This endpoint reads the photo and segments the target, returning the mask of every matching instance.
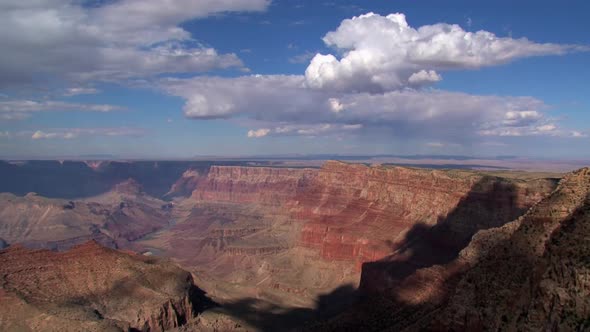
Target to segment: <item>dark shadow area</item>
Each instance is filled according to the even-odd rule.
[[[463,272],[454,262],[461,250],[467,246],[475,233],[482,230],[501,226],[515,219],[528,210],[529,206],[519,201],[519,191],[512,182],[497,177],[485,177],[472,187],[470,191],[446,217],[441,217],[434,226],[423,223],[415,224],[407,233],[403,241],[391,244],[393,254],[379,261],[364,263],[362,269],[358,300],[351,309],[331,320],[317,322],[308,326],[305,331],[377,331],[388,330],[395,331],[412,326],[418,321],[427,319],[441,307],[460,278]],[[434,268],[427,271],[423,269]]]
[[[252,298],[247,298],[232,302],[222,304],[219,308],[213,309],[219,312],[238,319],[261,331],[292,331],[300,329],[314,322],[329,319],[349,308],[357,301],[357,292],[353,285],[347,284],[339,287],[327,294],[321,295],[316,299],[314,308],[300,308],[284,307],[269,303],[263,300]]]
[[[472,187],[470,191],[446,217],[440,217],[435,225],[431,226],[424,223],[417,223],[408,231],[403,241],[392,245],[393,255],[382,260],[363,264],[363,274],[375,271],[394,281],[399,281],[413,274],[416,270],[437,265],[444,265],[456,259],[460,251],[468,245],[473,235],[478,231],[501,226],[515,219],[528,210],[529,206],[519,202],[517,188],[512,182],[500,178],[490,177],[485,177]],[[361,289],[365,285],[361,284]]]

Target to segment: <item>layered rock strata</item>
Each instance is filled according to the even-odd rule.
[[[55,252],[44,250],[31,250],[16,246],[0,251],[0,330],[56,331],[60,330],[111,331],[133,330],[150,331],[163,331],[181,326],[196,316],[209,302],[194,284],[191,274],[169,263],[150,257],[108,249],[95,242],[89,242],[64,252]]]

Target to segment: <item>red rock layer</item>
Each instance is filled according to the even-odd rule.
[[[332,321],[313,326],[311,330],[331,331],[350,330],[377,331],[583,331],[588,329],[590,313],[590,268],[588,264],[590,253],[590,170],[586,168],[566,175],[551,194],[533,206],[522,216],[500,227],[486,229],[475,234],[469,244],[458,254],[433,260],[439,253],[440,247],[427,247],[429,241],[412,241],[393,255],[379,261],[363,265],[360,290],[365,300]]]
[[[363,165],[329,161],[324,164],[320,170],[256,167],[212,166],[207,177],[191,195],[195,200],[209,202],[255,203],[260,205],[277,207],[285,213],[304,223],[298,236],[297,245],[318,250],[322,258],[329,261],[341,260],[354,262],[359,272],[363,262],[374,261],[386,256],[397,250],[409,230],[417,224],[428,226],[441,225],[437,241],[450,246],[463,247],[477,230],[501,225],[515,218],[553,189],[555,182],[550,180],[519,181],[487,176],[471,171],[454,171],[415,169],[400,167],[370,167]]]
[[[254,203],[277,206],[282,204],[301,190],[313,179],[317,171],[312,169],[277,168],[261,167],[219,166],[211,166],[207,177],[192,194],[193,199],[215,202]]]
[[[27,303],[17,307],[0,306],[0,330],[17,329],[40,331],[65,329],[70,330],[91,330],[136,329],[146,331],[161,331],[177,327],[194,317],[206,301],[194,285],[191,274],[171,264],[146,257],[105,248],[94,242],[89,242],[65,252],[55,252],[44,250],[29,250],[22,247],[11,247],[0,252],[0,303]]]
[[[437,241],[447,241],[449,245],[463,244],[479,229],[501,225],[516,217],[552,190],[554,183],[548,180],[528,181],[517,181],[485,176],[472,172],[427,170],[398,167],[374,167],[330,161],[323,165],[318,174],[305,190],[301,190],[295,198],[289,202],[290,210],[300,219],[306,221],[300,240],[300,245],[319,249],[322,257],[329,260],[356,260],[358,268],[364,262],[377,260],[393,252],[408,230],[417,224],[429,226],[444,224],[445,236],[440,236]]]

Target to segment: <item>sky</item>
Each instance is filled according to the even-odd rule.
[[[246,0],[0,0],[0,158],[51,158],[106,155],[121,158],[190,158],[198,156],[230,156],[308,154],[366,154],[502,156],[508,155],[554,159],[590,159],[590,32],[589,1],[424,1],[378,0],[362,1]]]

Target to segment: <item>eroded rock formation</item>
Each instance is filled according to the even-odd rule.
[[[212,293],[221,297],[253,296],[288,305],[313,306],[319,294],[327,293],[344,284],[358,285],[362,269],[364,278],[361,287],[366,293],[395,292],[394,286],[414,270],[447,263],[453,260],[478,230],[501,226],[516,218],[552,191],[556,185],[556,179],[533,179],[505,178],[475,171],[417,169],[398,167],[369,166],[331,161],[316,169],[213,166],[192,194],[190,204],[186,202],[176,210],[186,209],[178,223],[141,243],[149,249],[162,250],[188,268],[209,274],[213,280],[223,280],[209,285]],[[395,273],[380,268],[381,260],[388,260],[391,255],[393,261],[403,261]],[[367,274],[370,269],[369,262],[377,262],[373,273]],[[429,275],[434,276],[451,273],[452,269]],[[433,280],[424,277],[422,282],[426,284]]]
[[[125,247],[136,240],[169,224],[170,210],[161,208],[167,203],[144,194],[140,185],[135,180],[128,180],[114,186],[113,191],[85,200],[68,200],[47,198],[31,193],[21,197],[5,193],[0,194],[0,236],[10,243],[21,243],[29,247],[57,249],[62,250],[92,239],[110,247]]]
[[[16,245],[0,252],[0,330],[7,331],[17,330],[38,331],[126,331],[130,329],[145,331],[162,331],[181,326],[192,319],[210,303],[202,291],[195,286],[191,274],[169,263],[150,257],[108,249],[93,241],[75,247],[66,252],[55,252],[44,250],[30,250]]]
[[[461,258],[473,267],[463,275],[445,308],[429,326],[437,330],[460,329],[537,331],[542,330],[578,331],[590,329],[590,267],[588,259],[590,255],[590,169],[586,168],[567,175],[552,195],[532,208],[527,214],[502,228],[490,230],[477,235],[472,242],[461,254]]]
[[[279,168],[265,167],[212,166],[207,177],[193,193],[193,199],[198,200],[216,202],[251,203],[280,206],[301,191],[306,189],[317,173],[314,169]]]
[[[407,246],[380,261],[364,264],[360,285],[362,300],[352,309],[330,321],[313,326],[309,330],[336,331],[347,329],[373,331],[498,331],[502,330],[533,331],[545,330],[560,331],[581,331],[589,328],[590,306],[589,297],[590,291],[588,263],[590,227],[590,170],[586,168],[567,175],[550,195],[531,207],[525,214],[506,224],[477,232],[465,248],[444,259],[432,259],[442,248],[427,243],[438,237],[437,227],[415,233],[423,239],[408,237]]]
[[[502,173],[459,170],[436,170],[383,166],[369,166],[330,161],[319,169],[228,166],[213,166],[205,170],[192,168],[186,171],[167,193],[174,201],[165,202],[150,196],[137,181],[131,180],[116,186],[112,191],[83,200],[49,200],[33,195],[25,197],[3,196],[11,203],[0,209],[0,235],[10,243],[21,242],[26,238],[41,242],[46,234],[64,234],[51,246],[60,248],[93,238],[140,251],[166,255],[199,276],[199,284],[224,305],[230,315],[240,316],[254,326],[270,327],[257,319],[281,322],[283,314],[296,324],[338,313],[326,294],[338,293],[336,302],[348,305],[359,293],[364,300],[334,320],[311,327],[321,330],[391,330],[540,329],[574,329],[587,326],[583,319],[588,318],[586,249],[572,251],[576,243],[587,249],[587,224],[579,221],[588,219],[588,169],[572,173],[557,186],[557,179]],[[155,313],[134,326],[155,326],[176,314],[179,302],[162,301]],[[345,285],[354,285],[343,295],[337,292]],[[477,280],[485,280],[487,286],[481,288]],[[522,284],[532,292],[523,295]],[[178,198],[190,191],[192,195],[186,199]]]

